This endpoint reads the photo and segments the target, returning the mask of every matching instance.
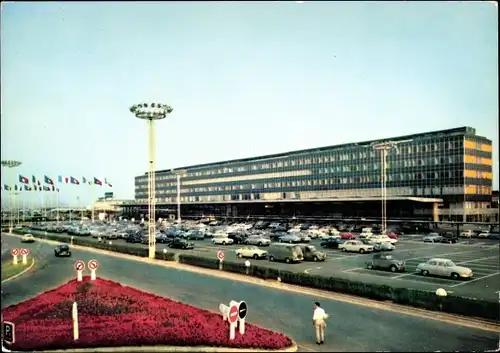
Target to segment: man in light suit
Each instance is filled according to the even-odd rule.
[[[324,343],[324,329],[326,326],[325,320],[327,316],[324,310],[320,307],[320,303],[315,301],[314,306],[313,317],[312,322],[313,320],[313,325],[315,328],[316,339],[316,343],[319,345]]]

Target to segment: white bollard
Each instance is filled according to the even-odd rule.
[[[96,270],[91,270],[91,280],[96,280]]]
[[[77,303],[75,302],[73,303],[72,312],[73,331],[73,336],[75,341],[79,339],[79,333],[78,318]],[[83,271],[77,271],[80,273]]]
[[[71,236],[71,245],[73,245],[74,236]]]
[[[248,260],[246,260],[245,263],[246,270],[246,274],[249,275],[249,269],[251,265],[250,261]]]
[[[167,249],[163,249],[163,253],[166,254],[167,254],[168,250]]]
[[[112,241],[109,241],[109,245],[112,245]]]
[[[230,329],[229,338],[230,340],[234,340],[235,338],[235,331],[237,322],[235,323],[230,323]]]
[[[13,264],[16,265],[18,264],[18,260],[17,255],[13,255]]]
[[[83,271],[77,271],[77,281],[82,281],[83,279]]]

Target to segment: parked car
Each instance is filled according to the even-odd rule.
[[[275,231],[277,232],[272,232],[270,235],[270,240],[273,241],[279,241],[280,238],[289,234],[285,231]]]
[[[213,244],[226,245],[230,245],[234,243],[234,240],[230,238],[226,237],[228,236],[224,237],[220,236],[221,237],[216,237],[212,238],[212,242]]]
[[[460,237],[467,238],[475,237],[476,235],[476,233],[471,230],[466,230],[468,231],[464,231],[460,233]]]
[[[205,238],[205,236],[203,232],[198,230],[194,230],[196,231],[191,231],[187,233],[186,234],[185,238],[189,240],[204,240]]]
[[[271,240],[268,238],[258,235],[254,236],[252,236],[248,237],[245,241],[245,244],[249,245],[268,246],[271,244]]]
[[[321,261],[325,261],[326,259],[326,253],[319,251],[315,248],[315,246],[307,244],[300,244],[299,246],[301,247],[303,255],[303,259],[306,261],[315,261],[313,262]]]
[[[374,251],[374,247],[371,245],[366,245],[361,242],[362,241],[356,240],[349,240],[338,246],[339,249],[345,252],[347,251],[352,252],[357,252],[361,253],[372,252]]]
[[[417,264],[416,272],[425,276],[430,275],[445,277],[450,277],[454,279],[467,279],[472,278],[473,274],[472,270],[469,268],[461,266],[457,266],[452,260],[441,258],[433,258],[424,263]]]
[[[141,233],[137,232],[138,233],[129,234],[127,238],[124,240],[128,243],[142,243],[143,239],[145,238]]]
[[[429,234],[423,237],[423,241],[429,243],[434,243],[441,242],[442,238],[438,233],[429,233]]]
[[[193,249],[194,247],[194,242],[178,237],[173,239],[168,246],[169,248],[188,249]]]
[[[288,234],[283,236],[279,238],[279,242],[284,243],[291,243],[289,244],[296,243],[300,243],[302,239],[302,238],[297,235],[294,233],[290,233]]]
[[[406,265],[404,261],[399,260],[395,258],[391,255],[379,253],[380,254],[374,254],[372,259],[366,262],[366,267],[369,269],[377,269],[388,270],[392,272],[404,272]]]
[[[56,257],[66,256],[69,257],[71,256],[71,251],[69,245],[64,243],[59,245],[54,249],[54,253]]]
[[[303,261],[303,254],[300,245],[294,244],[272,243],[268,250],[268,258],[270,262],[277,261],[283,261],[287,263],[298,262]]]
[[[344,243],[346,241],[338,237],[333,237],[335,238],[330,238],[320,243],[320,246],[324,248],[334,249],[338,249],[339,245]]]
[[[394,232],[390,232],[386,235],[390,238],[393,239],[399,239],[400,235],[398,233]]]
[[[237,256],[241,258],[252,258],[257,259],[266,258],[267,256],[267,251],[261,249],[256,246],[245,246],[235,251]]]
[[[31,234],[25,234],[21,239],[21,243],[31,243],[35,242],[35,239],[33,235]]]
[[[457,243],[458,241],[458,237],[452,232],[443,232],[441,236],[441,243]]]
[[[248,237],[247,233],[241,232],[231,232],[229,233],[228,234],[228,238],[233,239],[235,245],[236,244],[244,244],[246,240]]]
[[[310,242],[312,238],[306,233],[304,232],[294,234],[296,235],[300,238],[300,242],[303,243],[308,243]]]
[[[393,244],[386,242],[379,242],[381,243],[376,243],[373,245],[374,249],[374,251],[391,251],[395,250],[395,246]]]
[[[342,232],[344,233],[340,233],[340,238],[343,239],[356,239],[356,235],[352,233],[348,232]]]

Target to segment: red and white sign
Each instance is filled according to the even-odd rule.
[[[93,259],[88,262],[88,268],[91,270],[96,270],[99,266],[99,262],[97,260]]]
[[[239,314],[238,310],[238,306],[234,305],[229,308],[229,310],[228,319],[231,324],[235,324],[238,319]]]
[[[11,250],[11,254],[14,256],[15,256],[19,255],[20,251],[18,248],[14,248]]]
[[[75,270],[80,272],[84,270],[85,268],[85,263],[81,260],[79,260],[75,262],[74,266]]]
[[[225,256],[224,257],[224,252],[222,250],[218,250],[217,255],[217,259],[221,261],[223,261]]]
[[[22,250],[21,248],[20,254],[24,256],[29,254],[29,249],[23,248]]]

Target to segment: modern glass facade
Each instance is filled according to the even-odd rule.
[[[488,208],[491,202],[492,184],[492,145],[490,140],[477,135],[471,126],[452,129],[364,142],[317,148],[265,156],[183,167],[186,173],[181,179],[181,200],[182,204],[225,203],[250,203],[255,200],[270,201],[297,201],[325,199],[338,200],[349,198],[375,198],[381,196],[381,154],[371,146],[375,143],[390,141],[396,144],[387,153],[387,197],[423,197],[444,199],[441,208],[451,209],[469,209]],[[172,170],[156,171],[156,197],[159,204],[177,203],[177,179]],[[137,203],[147,203],[147,174],[135,177],[135,195]]]

